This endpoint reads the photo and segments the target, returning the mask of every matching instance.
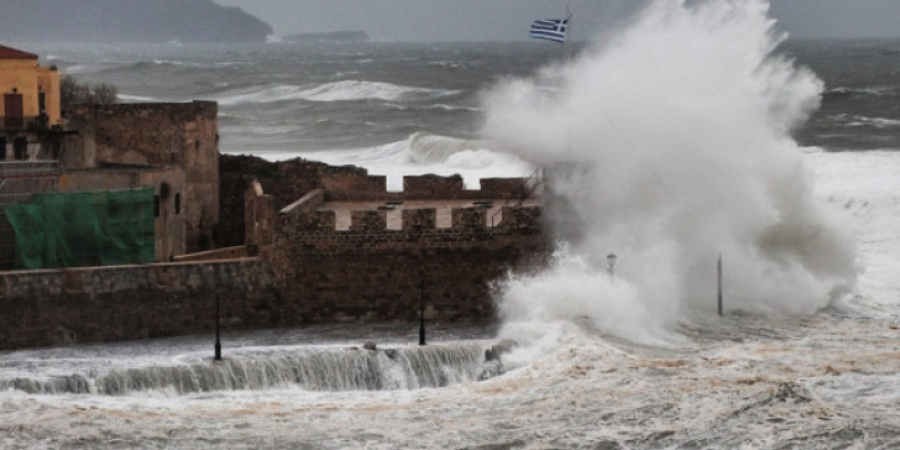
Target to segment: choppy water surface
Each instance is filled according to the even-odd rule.
[[[528,175],[536,163],[581,160],[588,183],[557,191],[583,212],[581,238],[569,251],[577,256],[555,273],[508,281],[499,300],[505,315],[497,325],[462,328],[433,323],[433,350],[416,347],[416,327],[320,327],[225,336],[226,363],[213,363],[211,336],[0,353],[0,448],[366,448],[503,449],[900,448],[900,154],[896,42],[774,42],[758,0],[748,0],[729,10],[716,1],[699,15],[667,0],[616,39],[583,47],[570,72],[557,73],[558,48],[535,44],[279,44],[244,47],[68,47],[28,48],[84,80],[116,83],[127,101],[219,100],[222,151],[278,158],[301,156],[341,164],[356,163],[388,177],[393,189],[407,173],[461,173],[471,187],[482,176]],[[501,338],[516,338],[521,344],[502,356],[504,373],[485,378],[484,352]],[[715,316],[715,254],[725,245],[725,317]],[[607,276],[605,255],[619,252],[615,278]],[[376,354],[360,347],[367,339],[379,343]]]

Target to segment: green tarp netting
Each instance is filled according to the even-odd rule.
[[[155,256],[154,214],[154,195],[152,187],[131,190],[38,194],[34,195],[31,203],[6,206],[4,210],[15,233],[16,247],[15,269],[32,269],[110,265],[154,262]]]

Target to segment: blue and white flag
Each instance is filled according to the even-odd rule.
[[[566,36],[568,27],[569,19],[546,19],[544,20],[537,20],[533,21],[531,27],[529,35],[533,38],[550,40],[555,42],[564,43],[566,42]]]

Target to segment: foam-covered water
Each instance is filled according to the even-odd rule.
[[[555,196],[568,199],[570,240],[548,271],[506,281],[501,330],[457,329],[443,341],[502,336],[520,340],[518,349],[502,358],[507,373],[476,383],[454,361],[435,373],[454,383],[383,383],[404,378],[394,368],[368,380],[392,390],[314,390],[277,369],[303,365],[285,360],[317,350],[368,366],[371,355],[347,348],[374,334],[380,348],[413,349],[414,329],[390,337],[372,328],[342,327],[336,342],[321,342],[328,330],[226,341],[226,357],[257,375],[231,378],[232,388],[209,389],[192,373],[216,373],[208,342],[172,340],[0,353],[0,448],[498,448],[894,448],[900,446],[900,282],[900,147],[895,100],[897,57],[893,42],[778,43],[777,25],[766,19],[764,1],[683,2],[664,1],[619,33],[580,50],[571,70],[558,71],[556,48],[539,44],[413,45],[273,45],[243,48],[119,48],[111,52],[53,49],[54,62],[90,80],[116,82],[127,96],[165,100],[248,98],[221,105],[222,149],[281,158],[298,155],[337,164],[359,164],[386,175],[395,189],[402,173],[462,173],[470,185],[480,176],[526,175],[539,162],[558,169]],[[144,379],[156,369],[172,388],[131,389],[108,396],[96,388],[98,379]],[[32,393],[7,380],[66,380],[63,391],[87,386],[88,393]],[[725,317],[715,315],[715,260],[721,250],[725,269]],[[608,252],[620,255],[613,276],[605,271]],[[299,98],[312,92],[334,96],[328,101]]]

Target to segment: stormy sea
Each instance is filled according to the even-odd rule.
[[[300,157],[335,164],[355,164],[388,176],[389,189],[400,189],[403,174],[462,174],[471,188],[483,177],[524,176],[543,166],[547,191],[565,206],[549,216],[560,243],[549,267],[538,273],[514,274],[497,282],[498,323],[488,326],[429,325],[429,347],[417,347],[417,325],[322,326],[248,333],[224,332],[224,362],[212,363],[212,335],[46,349],[0,352],[0,448],[167,449],[229,448],[364,449],[707,449],[884,449],[900,447],[900,100],[900,41],[794,41],[780,33],[762,0],[687,5],[659,0],[633,20],[577,46],[570,61],[554,43],[275,43],[243,46],[171,44],[155,46],[17,44],[80,81],[114,83],[124,102],[180,102],[198,99],[219,101],[220,150],[272,159]],[[723,316],[717,314],[717,262],[722,258]]]

